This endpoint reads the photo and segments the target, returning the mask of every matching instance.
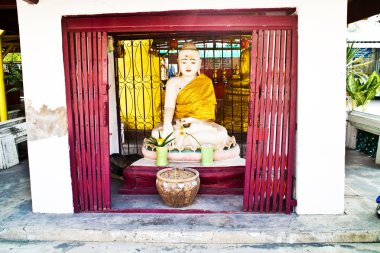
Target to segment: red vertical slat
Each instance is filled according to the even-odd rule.
[[[100,60],[101,67],[101,71],[99,71],[102,82],[101,84],[102,96],[101,103],[102,101],[102,110],[101,117],[102,129],[101,127],[102,141],[102,185],[104,194],[103,195],[103,208],[108,210],[110,207],[110,180],[109,157],[109,124],[108,113],[109,115],[108,106],[108,85],[107,48],[107,34],[102,32],[101,37],[101,62]]]
[[[103,161],[104,157],[104,142],[103,144],[104,138],[103,131],[104,117],[103,112],[104,114],[103,106],[104,108],[103,99],[103,90],[102,67],[102,32],[97,32],[98,59],[97,63],[98,67],[97,78],[98,82],[99,100],[99,116],[98,114],[99,120],[99,140],[100,146],[99,153],[100,157],[99,172],[99,176],[97,185],[100,187],[102,194],[101,196],[102,210],[106,210],[105,201],[105,192],[103,186],[103,173],[104,165]]]
[[[86,49],[84,44],[86,40],[85,33],[81,32],[77,49],[78,50],[77,54],[78,60],[79,58],[78,65],[80,66],[77,66],[79,70],[78,75],[78,79],[80,79],[79,83],[78,102],[78,106],[80,118],[80,134],[82,166],[81,168],[82,172],[82,176],[84,200],[84,210],[88,211],[89,207],[88,202],[89,202],[88,193],[88,184],[87,173],[88,159],[87,155],[89,151],[87,150],[86,143],[86,124],[85,120],[86,114],[85,110],[86,102],[85,104],[86,88],[85,86],[86,84],[85,70],[86,64],[86,57],[85,55]]]
[[[255,173],[257,168],[256,166],[257,152],[256,154],[257,146],[257,133],[258,127],[259,107],[259,103],[261,83],[262,60],[263,58],[263,33],[260,29],[258,32],[258,49],[255,82],[255,92],[254,111],[253,119],[252,142],[252,147],[251,158],[252,162],[251,166],[250,187],[248,201],[249,212],[253,210],[253,196],[255,188]]]
[[[73,147],[75,156],[75,164],[76,176],[78,183],[78,196],[79,202],[75,204],[81,209],[82,207],[81,203],[82,203],[84,198],[82,184],[83,186],[82,175],[81,166],[82,166],[80,141],[78,139],[80,136],[78,108],[78,88],[76,72],[77,72],[77,68],[75,58],[76,60],[75,56],[76,34],[71,32],[70,37],[72,44],[70,49],[71,63],[72,68],[71,71],[71,81],[72,101],[72,105],[74,121],[74,125],[73,130],[75,130],[74,141],[75,143]]]
[[[291,42],[291,76],[290,81],[291,85],[290,92],[290,116],[289,133],[288,156],[288,172],[286,186],[286,208],[285,212],[290,214],[293,203],[292,194],[293,187],[292,182],[293,178],[294,162],[295,137],[296,121],[296,105],[297,89],[296,91],[297,84],[296,80],[297,74],[296,76],[297,62],[297,47],[298,49],[297,40],[297,32],[296,34],[297,26],[297,18],[295,15],[293,18],[293,25],[292,34],[289,38],[289,42]]]
[[[88,57],[87,46],[88,40],[87,33],[82,33],[81,38],[82,36],[81,45],[82,61],[83,95],[84,128],[85,136],[85,144],[84,142],[86,153],[85,151],[86,163],[86,167],[84,168],[85,172],[86,183],[85,187],[88,194],[87,199],[88,197],[88,210],[94,211],[93,205],[92,184],[91,169],[92,171],[91,160],[91,152],[92,154],[91,145],[90,133],[89,110],[89,95],[88,72]]]
[[[270,211],[270,200],[274,197],[273,192],[273,188],[274,186],[272,178],[272,172],[274,163],[273,162],[274,157],[277,154],[273,154],[274,150],[274,145],[278,145],[275,141],[276,117],[276,113],[278,97],[278,84],[279,86],[278,79],[279,72],[280,42],[280,31],[276,29],[274,56],[273,83],[272,94],[271,113],[270,126],[269,149],[268,166],[267,177],[266,182],[267,180],[266,199],[266,207],[265,211],[268,212]]]
[[[75,151],[80,153],[79,154],[81,158],[81,165],[79,169],[81,174],[80,178],[82,187],[82,193],[81,210],[88,210],[87,201],[86,176],[86,171],[85,139],[84,127],[83,98],[83,91],[81,61],[82,61],[81,56],[81,33],[77,33],[76,36],[76,76],[78,93],[77,97],[78,109],[79,120],[78,121],[79,135],[76,137],[79,142],[79,146],[80,148]]]
[[[276,120],[276,139],[275,152],[274,171],[273,194],[273,204],[272,211],[276,213],[277,207],[278,193],[280,181],[279,183],[279,169],[281,162],[281,154],[280,156],[282,150],[281,146],[283,135],[282,137],[283,119],[283,108],[284,104],[283,97],[283,92],[285,77],[284,73],[285,57],[285,46],[286,34],[284,30],[281,31],[280,56],[280,71],[278,95],[277,115]]]
[[[75,147],[75,121],[74,116],[71,112],[73,111],[73,87],[76,87],[75,82],[75,76],[74,45],[73,33],[67,33],[65,24],[63,27],[63,51],[65,74],[66,102],[67,106],[68,128],[69,143],[70,147]],[[78,199],[78,184],[77,169],[76,152],[70,151],[70,167],[72,182],[73,198],[73,202],[74,212],[79,212]]]
[[[87,35],[88,41],[87,48],[88,54],[87,52],[88,58],[88,73],[89,95],[89,124],[90,134],[89,138],[91,150],[90,158],[91,168],[91,173],[90,175],[92,183],[91,186],[92,190],[93,208],[94,210],[98,210],[97,196],[96,177],[96,160],[95,143],[95,139],[94,104],[94,93],[93,70],[93,52],[92,41],[93,37],[91,32],[88,32]]]
[[[289,101],[290,95],[290,70],[291,64],[290,66],[291,46],[291,31],[287,29],[286,42],[286,51],[285,74],[285,79],[284,96],[285,100],[284,106],[283,137],[282,142],[281,147],[282,145],[281,164],[280,189],[279,204],[279,210],[283,212],[283,205],[285,194],[284,189],[285,185],[285,179],[286,181],[285,175],[287,168],[288,151],[289,131],[288,127],[289,121],[289,113],[290,105]]]
[[[96,171],[96,179],[97,199],[98,209],[101,210],[103,209],[102,198],[102,190],[100,182],[101,180],[101,159],[100,148],[101,150],[100,141],[100,124],[99,119],[100,121],[99,114],[99,91],[98,68],[98,51],[99,53],[98,40],[99,40],[97,32],[93,32],[93,41],[92,39],[93,47],[93,72],[94,94],[94,122],[95,126],[94,130],[95,134],[95,151],[96,167],[95,165]]]
[[[264,114],[259,117],[263,118],[264,124],[264,135],[263,139],[262,160],[261,182],[260,185],[261,185],[259,195],[260,193],[260,212],[264,212],[264,202],[266,190],[267,177],[268,169],[267,164],[268,166],[268,146],[269,138],[268,140],[269,124],[270,112],[271,106],[271,102],[272,98],[271,97],[273,87],[273,73],[272,69],[273,59],[274,37],[274,31],[268,31],[269,35],[268,41],[269,45],[267,64],[267,72],[265,81],[266,83],[266,92],[264,100],[265,105],[264,106]]]
[[[79,121],[78,98],[78,87],[77,68],[76,64],[77,64],[75,55],[76,51],[75,48],[77,36],[80,36],[76,33],[71,33],[72,46],[70,51],[71,51],[72,72],[71,73],[72,82],[73,102],[73,114],[74,118],[75,138],[75,144],[74,149],[76,161],[76,165],[75,167],[77,175],[78,181],[78,189],[79,207],[82,211],[83,207],[84,198],[83,187],[83,174],[81,169],[82,165],[81,151],[80,138],[80,125]]]
[[[263,146],[264,142],[263,130],[265,127],[265,117],[264,113],[265,105],[265,92],[267,88],[266,77],[267,79],[267,74],[268,52],[268,31],[264,29],[264,43],[263,58],[262,67],[263,71],[261,83],[260,100],[260,107],[259,120],[258,131],[257,154],[256,161],[254,161],[256,164],[255,169],[256,167],[255,176],[255,188],[254,207],[254,211],[258,211],[259,201],[259,195],[261,187],[261,178],[263,170],[262,165]]]
[[[254,149],[252,146],[256,144],[252,141],[253,135],[253,124],[255,124],[254,115],[254,109],[253,105],[255,104],[256,95],[259,91],[259,87],[255,81],[256,77],[256,70],[258,58],[258,33],[254,30],[252,34],[252,47],[251,58],[250,81],[250,86],[249,109],[248,129],[247,133],[246,156],[245,182],[244,190],[243,210],[247,212],[249,205],[250,201],[249,199],[251,187],[250,186],[251,176],[251,172],[253,174],[251,169],[252,163],[252,153]]]

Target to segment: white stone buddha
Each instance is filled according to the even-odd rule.
[[[214,152],[221,151],[221,156],[229,149],[233,149],[235,151],[225,157],[228,158],[239,156],[239,148],[234,137],[228,136],[227,130],[222,126],[214,122],[216,101],[212,80],[206,76],[200,73],[201,63],[200,55],[194,44],[190,43],[185,43],[179,53],[178,57],[179,75],[168,80],[166,88],[163,123],[153,129],[152,136],[157,138],[160,134],[163,138],[173,132],[174,141],[169,144],[169,150],[177,150],[181,152],[185,150],[190,150],[195,151],[205,144],[213,145]],[[214,160],[224,160],[220,157],[214,155]],[[146,157],[144,150],[148,147],[144,141],[143,153]],[[184,160],[181,157],[177,160]]]

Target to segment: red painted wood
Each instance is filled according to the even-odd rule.
[[[92,206],[92,210],[98,210],[97,194],[96,179],[96,164],[95,143],[95,128],[94,105],[94,92],[95,86],[93,80],[93,45],[92,47],[93,41],[93,37],[91,32],[86,34],[88,41],[87,46],[88,68],[89,100],[89,126],[88,126],[90,133],[88,141],[90,144],[91,149],[90,156],[91,170],[89,176],[91,180],[92,198],[93,199]]]
[[[253,69],[255,83],[252,88],[259,88],[259,93],[250,96],[250,103],[254,108],[250,108],[246,163],[246,177],[245,184],[248,189],[245,193],[243,206],[244,210],[259,212],[284,212],[289,213],[296,202],[292,197],[293,185],[294,150],[296,102],[296,54],[293,45],[295,38],[292,28],[287,30],[259,30],[258,44],[257,48],[253,45],[251,62],[255,61],[255,52],[257,52],[257,61],[255,69]],[[256,40],[253,35],[253,44]],[[259,118],[259,124],[255,123]]]
[[[93,207],[92,181],[91,172],[92,168],[91,159],[91,144],[90,139],[89,116],[89,93],[88,74],[87,69],[88,65],[87,42],[87,33],[81,33],[81,46],[82,60],[81,64],[82,70],[83,95],[83,110],[84,124],[83,126],[85,135],[84,137],[85,141],[84,148],[85,146],[86,167],[84,168],[86,181],[87,182],[85,186],[86,190],[88,193],[88,210],[94,210]]]
[[[281,146],[283,135],[282,137],[283,117],[283,98],[284,76],[285,54],[286,36],[285,31],[281,29],[281,34],[280,57],[280,66],[279,89],[278,94],[277,117],[276,135],[275,156],[274,167],[273,200],[272,211],[277,211],[278,196],[279,188],[279,176],[280,174],[279,169],[281,162]]]
[[[283,203],[284,203],[286,179],[288,170],[287,163],[288,157],[289,131],[288,124],[289,126],[290,94],[290,78],[291,56],[291,31],[287,29],[286,34],[286,39],[287,43],[286,48],[285,79],[284,96],[285,96],[284,111],[283,134],[287,138],[283,138],[281,146],[283,148],[281,156],[281,165],[280,185],[279,206],[279,210],[283,212]]]
[[[94,120],[95,130],[94,128],[95,134],[95,150],[96,178],[97,200],[97,205],[99,210],[103,210],[102,195],[103,194],[100,181],[101,177],[101,155],[100,151],[101,147],[100,143],[100,137],[99,102],[99,91],[98,68],[98,49],[99,51],[98,44],[98,33],[93,32],[92,35],[93,40],[92,41],[93,47],[92,45],[93,51],[93,71],[92,75],[94,86]]]
[[[270,30],[268,37],[269,43],[268,58],[266,63],[267,65],[267,75],[265,81],[267,83],[266,88],[266,92],[264,100],[265,105],[264,108],[264,114],[261,118],[265,117],[264,128],[264,134],[262,154],[262,166],[260,196],[260,202],[259,206],[260,208],[260,212],[264,212],[264,200],[266,196],[266,188],[268,168],[268,152],[269,136],[268,136],[270,128],[269,124],[271,104],[272,100],[271,95],[273,87],[273,73],[272,69],[273,59],[274,37],[274,30]]]
[[[243,194],[244,186],[245,166],[217,167],[201,167],[193,167],[199,172],[201,185],[200,184],[199,194],[214,194],[218,195],[233,194]],[[118,193],[123,194],[157,194],[156,183],[156,174],[162,168],[155,166],[130,166],[123,170],[124,184],[119,190]]]
[[[100,103],[99,107],[100,117],[100,127],[101,155],[101,177],[102,197],[103,209],[106,210],[110,209],[111,198],[110,191],[110,179],[109,156],[109,125],[108,114],[108,77],[107,68],[108,70],[107,61],[107,33],[98,33],[98,45],[99,61],[98,76],[100,91]]]
[[[100,63],[101,57],[100,53],[101,49],[101,37],[99,32],[95,33],[94,41],[96,41],[95,47],[96,49],[94,66],[96,66],[96,71],[94,71],[94,78],[96,81],[95,85],[96,85],[97,96],[96,98],[97,102],[96,113],[96,130],[97,148],[96,152],[97,166],[97,183],[96,181],[98,192],[98,206],[99,210],[104,210],[104,206],[103,199],[104,192],[102,186],[102,138],[101,127],[102,129],[101,114],[102,103],[101,98],[102,98],[101,83],[101,78],[98,73],[100,72],[102,67]]]
[[[73,93],[72,101],[73,105],[72,114],[74,118],[74,124],[75,134],[74,138],[75,144],[73,152],[75,152],[75,168],[77,176],[78,184],[78,198],[79,202],[74,205],[83,210],[84,196],[83,189],[82,172],[81,168],[82,164],[80,140],[80,129],[78,103],[78,96],[77,71],[76,66],[77,60],[75,54],[76,34],[71,32],[70,36],[71,46],[70,50],[71,52],[71,79],[72,77],[71,83],[72,95]]]
[[[286,207],[285,212],[289,214],[292,210],[292,206],[296,204],[296,201],[292,199],[293,187],[293,182],[294,160],[295,142],[296,120],[296,108],[297,86],[297,75],[296,71],[297,67],[297,58],[298,46],[297,42],[298,38],[296,33],[297,27],[297,19],[296,15],[293,19],[293,32],[290,39],[292,43],[291,52],[291,72],[290,83],[291,87],[290,98],[290,111],[289,130],[288,167],[288,172],[286,186]]]
[[[81,62],[82,61],[81,56],[81,34],[76,32],[75,36],[76,60],[76,64],[77,98],[78,112],[79,118],[77,127],[79,128],[79,135],[75,138],[78,138],[79,143],[79,147],[76,151],[81,158],[81,166],[79,167],[80,175],[79,179],[81,182],[81,195],[82,199],[81,204],[81,210],[88,210],[87,201],[88,203],[87,189],[86,184],[87,186],[86,173],[86,164],[85,141],[84,121],[83,102],[83,86]]]
[[[102,63],[104,71],[103,74],[103,85],[105,92],[106,97],[105,98],[106,101],[104,101],[105,105],[106,115],[105,124],[106,122],[105,128],[103,131],[104,134],[105,144],[107,148],[106,150],[104,162],[105,168],[104,166],[105,176],[105,181],[104,181],[106,189],[106,200],[105,200],[108,211],[111,207],[111,197],[110,170],[110,163],[109,159],[110,155],[109,140],[110,133],[109,132],[109,96],[108,73],[108,67],[107,44],[108,46],[107,39],[107,33],[103,33],[102,41],[103,51],[103,63]]]
[[[195,10],[182,12],[178,11],[150,13],[132,13],[121,15],[100,15],[89,17],[84,16],[80,17],[69,17],[66,22],[68,31],[86,31],[129,32],[149,32],[153,31],[158,32],[183,31],[225,31],[228,26],[228,31],[250,31],[261,28],[266,27],[266,29],[286,29],[292,27],[292,21],[286,16],[280,16],[279,10],[267,10],[268,13],[272,12],[271,16],[262,15],[265,10],[209,10],[199,11]],[[294,12],[294,9],[284,9],[281,11],[285,14],[290,12]]]
[[[97,186],[99,190],[100,196],[99,194],[100,200],[99,198],[100,203],[99,208],[102,210],[107,210],[104,202],[105,198],[105,192],[103,188],[103,159],[104,155],[103,140],[103,132],[102,134],[104,120],[103,115],[103,105],[102,74],[102,63],[101,65],[102,58],[101,49],[102,51],[101,36],[101,32],[96,32],[97,48],[97,63],[96,61],[97,68],[97,72],[95,73],[97,82],[98,98],[98,106],[97,110],[98,126],[97,132],[99,145],[98,154],[99,159],[97,177]]]
[[[250,191],[251,187],[250,187],[252,172],[252,146],[256,143],[252,141],[253,135],[253,124],[255,124],[254,115],[254,106],[256,99],[258,96],[259,88],[256,84],[255,80],[256,76],[256,71],[258,59],[258,35],[257,31],[252,31],[252,38],[251,61],[250,78],[250,90],[251,90],[249,98],[249,114],[247,135],[246,156],[245,182],[244,187],[243,210],[248,211],[251,202],[250,199]]]
[[[268,43],[268,31],[264,30],[263,35],[263,53],[262,70],[262,74],[261,85],[259,107],[260,105],[258,120],[259,118],[259,123],[257,127],[260,129],[266,129],[265,122],[265,92],[268,87],[266,79],[267,77]],[[254,204],[253,211],[258,211],[259,200],[259,196],[261,187],[261,177],[264,172],[262,165],[264,140],[263,131],[259,131],[258,135],[259,135],[257,143],[257,155],[255,163],[256,163],[255,180],[255,185]]]
[[[267,181],[265,213],[270,211],[270,201],[273,197],[273,188],[274,186],[272,176],[273,176],[272,172],[274,169],[274,165],[273,161],[276,154],[274,152],[274,148],[277,143],[275,141],[276,135],[275,137],[276,121],[276,113],[278,98],[279,73],[280,43],[280,38],[281,31],[276,29],[275,34],[275,46],[274,50],[273,79],[272,97],[271,110],[270,126],[269,147],[268,165],[267,176],[266,181]]]
[[[68,110],[69,125],[70,131],[69,142],[71,147],[70,152],[73,182],[77,186],[73,186],[74,202],[74,209],[76,212],[81,211],[87,211],[108,210],[110,206],[109,158],[108,123],[108,75],[107,71],[98,71],[103,69],[107,70],[107,55],[106,51],[107,39],[107,33],[66,33],[68,49],[66,55],[65,67],[68,70],[66,80],[67,84]]]
[[[263,56],[263,46],[264,42],[263,33],[262,31],[258,31],[258,48],[257,65],[255,75],[255,92],[254,109],[253,120],[252,139],[251,160],[252,161],[251,170],[250,182],[248,210],[251,211],[253,210],[253,198],[255,187],[255,175],[257,168],[256,162],[257,156],[257,146],[258,140],[259,108],[260,102],[259,97],[260,99],[261,81],[262,64]]]
[[[70,96],[66,95],[67,112],[73,112],[72,97],[72,88],[70,84],[74,83],[75,78],[74,71],[71,71],[71,69],[75,64],[73,59],[74,51],[72,46],[73,44],[73,37],[68,35],[67,31],[63,25],[63,51],[65,75],[65,79],[66,85],[65,84],[66,94],[70,94]],[[75,153],[70,151],[70,169],[72,181],[73,202],[74,212],[78,212],[79,208],[77,204],[78,202],[78,195],[76,194],[78,191],[78,180],[76,176],[77,172],[76,167]],[[75,142],[74,137],[75,133],[74,126],[74,117],[68,113],[67,115],[68,121],[68,125],[69,147],[75,147]]]

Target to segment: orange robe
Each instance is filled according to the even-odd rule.
[[[187,117],[191,117],[202,120],[215,120],[215,113],[216,99],[213,85],[211,79],[206,76],[202,74],[193,79],[185,88],[180,91],[177,97],[176,104],[175,113],[174,117],[178,119]]]

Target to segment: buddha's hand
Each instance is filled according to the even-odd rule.
[[[173,132],[174,129],[173,128],[172,124],[165,124],[163,125],[163,129],[162,133],[163,135],[162,137],[164,138],[169,135],[169,134]]]
[[[180,123],[185,127],[189,127],[196,119],[191,117],[188,117],[180,119]]]

